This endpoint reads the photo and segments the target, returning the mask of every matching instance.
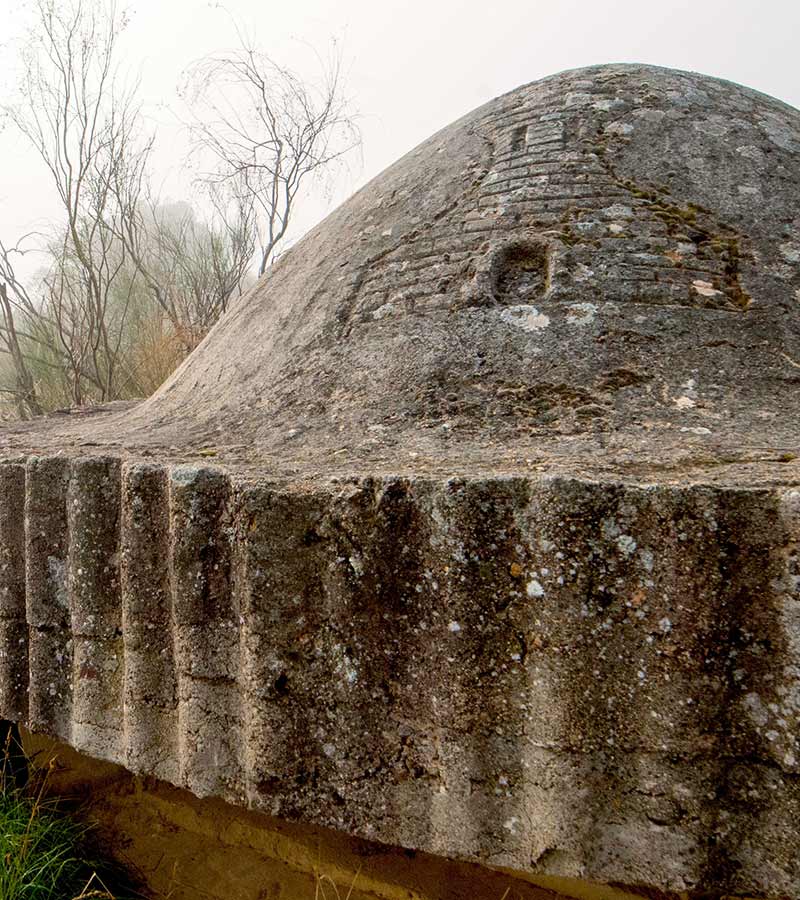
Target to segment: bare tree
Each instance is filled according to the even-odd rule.
[[[213,222],[199,222],[190,208],[171,222],[162,215],[157,218],[154,231],[158,253],[168,279],[175,306],[180,309],[180,325],[186,332],[192,350],[227,308],[231,299],[242,294],[255,248],[252,224],[253,210],[248,202],[242,207],[234,206],[232,214],[227,202]]]
[[[83,403],[82,381],[88,377],[97,389],[101,400],[112,399],[126,311],[124,304],[111,316],[110,301],[117,280],[126,263],[126,247],[116,237],[141,191],[152,140],[140,141],[141,122],[133,91],[122,86],[114,68],[117,42],[126,21],[113,4],[106,10],[90,0],[35,0],[36,24],[23,51],[22,103],[4,108],[7,115],[40,156],[50,175],[65,214],[65,228],[59,236],[61,246],[54,254],[55,264],[46,283],[59,349],[70,368],[74,403]]]
[[[254,252],[253,208],[249,197],[232,198],[228,191],[215,190],[212,195],[217,213],[210,221],[200,221],[193,208],[187,203],[162,204],[154,200],[133,207],[124,222],[123,240],[127,242],[132,257],[154,300],[167,316],[185,352],[191,352],[221,315],[226,311],[231,300],[243,293]]]
[[[0,349],[11,357],[14,374],[14,386],[8,389],[13,396],[20,418],[24,419],[43,413],[30,365],[24,349],[24,342],[28,336],[18,328],[18,321],[37,317],[37,311],[23,282],[18,278],[13,264],[12,255],[24,253],[19,246],[8,248],[0,241]]]
[[[192,115],[191,129],[195,153],[211,164],[200,178],[213,188],[227,183],[239,198],[249,197],[253,207],[253,222],[258,242],[258,275],[262,275],[274,257],[279,242],[285,237],[300,189],[309,179],[318,176],[360,144],[360,133],[343,89],[340,54],[334,50],[329,63],[320,62],[322,73],[319,85],[309,84],[253,46],[239,30],[240,47],[213,55],[194,64],[186,73],[186,95]]]
[[[127,21],[111,0],[32,0],[35,22],[22,51],[20,103],[0,106],[0,113],[24,136],[41,159],[60,202],[62,215],[46,239],[37,237],[44,264],[25,284],[13,267],[22,245],[0,247],[0,392],[9,395],[23,419],[64,404],[76,405],[146,395],[194,348],[247,285],[254,256],[262,275],[287,231],[301,186],[322,173],[329,173],[361,139],[342,93],[339,56],[324,68],[321,86],[310,86],[242,41],[240,49],[201,61],[191,71],[195,150],[212,163],[204,176],[204,215],[188,204],[163,204],[151,195],[148,172],[153,142],[144,129],[134,85],[125,81],[118,71],[119,40]]]

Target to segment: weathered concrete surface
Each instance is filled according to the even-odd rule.
[[[502,96],[435,135],[368,185],[287,253],[152,399],[131,412],[95,414],[82,421],[52,422],[46,438],[37,427],[4,432],[8,450],[94,446],[147,449],[170,459],[212,450],[225,463],[249,464],[273,474],[313,477],[326,472],[515,472],[539,465],[565,471],[627,473],[636,478],[678,467],[715,478],[721,469],[778,459],[797,447],[796,399],[800,374],[800,200],[800,113],[772,99],[716,79],[646,67],[606,66],[558,75]]]
[[[664,486],[622,486],[561,479],[364,479],[311,488],[260,483],[209,468],[159,466],[97,458],[6,464],[3,477],[27,482],[26,508],[3,513],[24,523],[26,590],[6,591],[3,608],[2,713],[84,751],[182,786],[279,816],[322,824],[380,841],[524,870],[679,890],[708,885],[746,893],[794,894],[797,882],[800,753],[797,748],[800,491]]]
[[[0,552],[2,556],[0,712],[84,751],[208,796],[385,842],[529,872],[675,890],[800,897],[800,752],[796,740],[800,698],[800,113],[746,89],[697,75],[612,65],[562,74],[503,96],[436,135],[369,185],[288,253],[150,401],[5,431],[0,490]]]
[[[564,879],[541,877],[539,883],[480,866],[357,839],[338,831],[289,822],[238,808],[214,798],[199,800],[190,793],[151,778],[132,775],[122,767],[77,754],[68,746],[28,733],[24,737],[25,750],[49,769],[45,787],[63,803],[65,796],[94,827],[104,849],[136,874],[154,898],[174,900],[329,900],[501,900],[504,896],[513,900],[636,900],[637,896],[618,889]]]

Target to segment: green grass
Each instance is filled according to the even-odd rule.
[[[13,789],[2,794],[0,800],[0,900],[63,900],[83,894],[93,875],[91,867],[80,858],[79,851],[84,835],[80,826]]]
[[[0,900],[119,900],[142,896],[130,889],[122,895],[106,885],[120,886],[126,880],[115,866],[98,860],[91,849],[91,829],[80,823],[59,807],[58,801],[46,797],[47,769],[38,773],[22,788],[16,778],[8,775],[8,749],[4,761],[0,750]]]

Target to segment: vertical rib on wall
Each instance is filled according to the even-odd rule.
[[[230,555],[230,529],[228,519],[229,481],[226,475],[215,469],[185,465],[173,468],[169,481],[170,541],[169,547],[173,629],[178,691],[178,750],[181,782],[199,795],[236,791],[240,764],[239,688],[238,682],[240,621],[231,586]]]
[[[98,751],[102,747],[102,756],[119,759],[122,751],[122,697],[124,666],[119,568],[119,527],[120,464],[118,460],[103,458],[73,459],[67,495],[68,527],[67,584],[73,644],[73,702],[71,743],[77,749]]]
[[[69,462],[62,458],[30,457],[27,462],[26,478],[25,533],[26,613],[29,630],[29,707],[28,722],[32,729],[68,740],[71,736],[73,675],[72,670],[72,640],[67,584],[67,563],[68,537],[66,501],[69,478]]]
[[[146,463],[133,463],[123,466],[121,508],[121,548],[122,622],[125,650],[125,674],[123,708],[125,742],[124,763],[133,772],[143,772],[179,784],[177,688],[175,668],[169,552],[169,500],[167,474],[162,466]]]
[[[24,531],[25,469],[22,464],[9,463],[0,465],[0,710],[5,717],[19,721],[27,717],[28,703],[28,635],[25,593],[25,535]]]

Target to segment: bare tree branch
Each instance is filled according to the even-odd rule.
[[[195,119],[192,131],[196,152],[210,164],[202,179],[204,191],[203,215],[187,203],[164,204],[150,192],[149,171],[154,139],[146,134],[136,96],[139,85],[124,81],[118,69],[119,39],[127,21],[112,0],[32,0],[35,22],[23,47],[19,103],[0,105],[0,112],[26,139],[41,161],[60,202],[61,218],[47,234],[10,247],[0,242],[0,391],[14,398],[18,415],[26,418],[66,403],[77,405],[149,394],[198,343],[249,283],[253,260],[262,275],[286,235],[302,186],[334,168],[361,139],[342,89],[340,57],[334,53],[318,85],[309,85],[240,38],[239,49],[200,61],[189,73]],[[31,245],[42,252],[43,267],[34,277],[19,278],[13,264]]]
[[[340,54],[335,49],[328,64],[321,64],[322,76],[318,85],[309,84],[253,46],[239,29],[239,48],[210,56],[194,64],[186,73],[186,93],[192,117],[191,128],[195,154],[211,163],[200,179],[213,190],[228,184],[237,196],[248,196],[252,202],[253,224],[258,243],[258,275],[262,275],[275,257],[277,247],[287,232],[301,186],[341,160],[361,143],[360,132],[343,90]]]

